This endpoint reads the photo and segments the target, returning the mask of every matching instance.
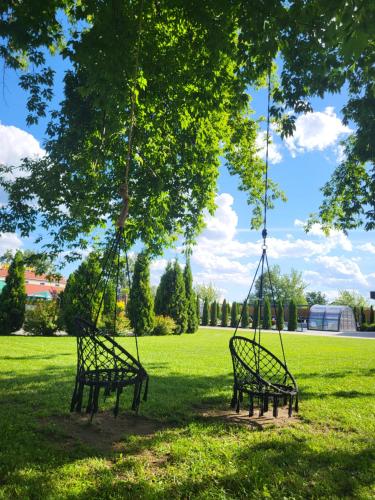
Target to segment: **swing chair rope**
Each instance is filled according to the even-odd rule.
[[[271,92],[271,85],[272,63],[271,61],[268,71],[267,113],[266,142],[266,152],[264,174],[264,197],[262,238],[263,238],[262,254],[257,267],[246,299],[241,310],[240,316],[237,322],[233,337],[236,336],[239,327],[246,307],[251,295],[259,271],[260,269],[260,283],[257,303],[256,303],[258,323],[258,344],[260,350],[261,338],[261,325],[262,309],[264,289],[264,268],[266,263],[266,268],[271,290],[273,308],[277,315],[274,289],[271,278],[267,254],[267,219],[268,199],[269,179],[268,181],[269,158],[270,128]],[[287,367],[285,352],[281,331],[279,329],[279,338],[281,346],[284,363]],[[253,340],[256,341],[257,328],[255,328]],[[259,351],[258,358],[259,360]]]

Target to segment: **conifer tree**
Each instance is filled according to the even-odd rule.
[[[284,327],[284,310],[283,305],[281,300],[278,300],[277,304],[276,323],[277,329],[280,331],[282,331]]]
[[[97,252],[92,252],[69,277],[61,298],[61,315],[65,330],[70,335],[77,335],[77,328],[75,318],[80,317],[89,321],[94,322],[98,318],[98,323],[100,326],[101,316],[101,311],[99,311],[102,294],[100,287],[95,288],[100,278],[101,272],[100,258]]]
[[[202,324],[203,326],[207,326],[209,322],[209,307],[208,298],[206,297],[204,301],[204,303],[202,315]]]
[[[217,311],[217,320],[220,321],[221,319],[221,310],[219,302],[216,303]]]
[[[183,274],[181,268],[179,264],[176,259],[173,265],[173,279],[172,288],[173,292],[171,298],[168,309],[168,315],[172,317],[176,323],[177,327],[176,333],[182,333],[186,332],[187,328],[188,319],[187,314],[187,303],[186,299],[185,286]]]
[[[173,275],[174,274],[172,264],[171,262],[168,262],[164,273],[161,277],[160,282],[157,288],[155,298],[155,312],[157,315],[161,315],[165,316],[169,315],[169,306],[173,292],[173,284],[174,280]]]
[[[247,303],[247,301],[246,300],[243,304],[243,306],[241,316],[241,327],[244,328],[248,328],[249,324],[249,309]]]
[[[25,317],[26,298],[25,279],[25,271],[22,253],[17,251],[9,267],[7,276],[5,281],[5,285],[0,295],[0,334],[9,334],[18,330],[22,327]]]
[[[375,323],[374,310],[373,306],[371,304],[370,311],[370,317],[369,322],[370,324],[374,324]]]
[[[129,295],[129,300],[127,306],[127,312],[132,328],[137,335],[146,335],[152,333],[155,318],[154,315],[154,301],[150,285],[150,279],[149,258],[144,252],[138,253],[134,268],[132,282]]]
[[[270,301],[268,295],[264,300],[263,316],[262,327],[265,329],[271,329],[272,325],[271,310],[271,306]]]
[[[289,304],[288,321],[288,331],[296,331],[297,329],[297,322],[298,324],[297,317],[297,309],[295,301],[292,299]]]
[[[198,295],[196,295],[196,310],[197,324],[198,328],[201,322],[200,309],[200,299]]]
[[[234,328],[237,326],[237,305],[235,301],[232,303],[231,310],[231,315],[230,326]]]
[[[360,323],[361,327],[365,322],[366,324],[366,317],[365,313],[364,308],[365,307],[361,306],[360,313]]]
[[[184,270],[184,276],[185,290],[186,300],[187,318],[187,322],[186,333],[195,333],[198,327],[198,322],[196,310],[196,297],[193,288],[193,280],[190,263],[190,259],[187,257],[186,264]]]
[[[228,311],[226,299],[225,298],[222,304],[221,319],[221,325],[222,327],[226,327],[228,322]]]
[[[254,305],[253,321],[252,326],[253,329],[257,329],[259,327],[260,303],[257,299]]]
[[[210,310],[210,325],[213,326],[217,326],[217,304],[215,300],[211,305]]]

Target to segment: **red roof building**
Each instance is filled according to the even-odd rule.
[[[45,275],[36,275],[33,270],[27,269],[25,272],[25,280],[26,292],[28,297],[37,297],[49,299],[53,297],[57,293],[65,289],[66,283],[66,279],[62,277],[59,281],[55,280],[50,281]],[[5,279],[8,273],[8,269],[5,266],[0,269],[0,291],[5,285]]]

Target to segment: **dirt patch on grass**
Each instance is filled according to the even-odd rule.
[[[46,436],[60,448],[65,449],[73,448],[80,444],[94,449],[100,452],[107,453],[113,451],[119,452],[125,449],[126,443],[130,436],[148,436],[152,437],[157,431],[165,429],[168,426],[159,421],[140,416],[129,414],[121,414],[115,419],[111,411],[104,411],[95,415],[91,422],[89,415],[76,413],[54,416],[40,419],[39,426],[39,431]]]
[[[202,406],[198,412],[199,417],[205,420],[215,422],[219,422],[234,425],[240,425],[247,426],[254,429],[262,430],[271,427],[282,427],[294,424],[299,420],[298,414],[294,413],[292,417],[288,417],[288,411],[287,407],[283,407],[279,408],[277,418],[273,417],[272,408],[261,417],[257,408],[254,411],[254,416],[250,417],[247,410],[242,410],[238,413],[232,409],[221,409],[208,406],[204,407]]]

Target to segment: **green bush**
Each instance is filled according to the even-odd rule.
[[[371,332],[375,331],[375,323],[362,323],[360,329],[360,331],[366,331]]]
[[[59,317],[60,309],[58,300],[55,299],[50,301],[42,300],[38,301],[32,306],[26,310],[24,330],[35,335],[50,336],[54,334],[60,327]]]
[[[162,316],[158,315],[160,316],[155,316],[154,329],[153,327],[152,335],[158,336],[171,335],[175,333],[177,328],[176,322],[171,317],[167,316]]]

